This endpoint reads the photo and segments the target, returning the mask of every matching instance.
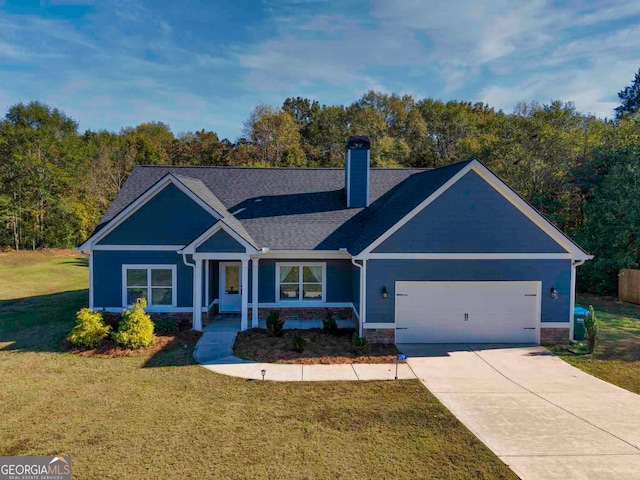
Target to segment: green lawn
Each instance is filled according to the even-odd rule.
[[[217,375],[191,363],[183,345],[149,358],[87,358],[59,351],[60,340],[72,326],[74,311],[87,302],[87,260],[48,254],[0,254],[0,368],[2,383],[0,390],[0,455],[72,455],[74,478],[118,478],[331,479],[502,478],[515,478],[514,474],[463,426],[417,381],[373,382],[279,383],[243,380]]]
[[[600,338],[593,358],[585,354],[586,349],[583,343],[571,348],[578,354],[561,354],[562,358],[573,365],[595,376],[633,392],[640,394],[640,306],[627,303],[619,302],[612,298],[600,297],[589,295],[582,295],[577,297],[577,303],[584,306],[593,305],[601,325]]]

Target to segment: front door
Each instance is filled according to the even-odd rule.
[[[241,299],[242,290],[241,279],[241,262],[221,262],[220,265],[220,312],[237,312],[241,311],[242,300]]]

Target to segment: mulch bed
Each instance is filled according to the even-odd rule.
[[[254,328],[249,330],[238,332],[233,349],[235,355],[244,359],[261,362],[295,364],[340,364],[363,363],[395,363],[398,350],[394,344],[378,345],[369,345],[368,352],[358,355],[353,352],[352,340],[354,329],[340,329],[338,337],[326,333],[321,329],[285,329],[281,337],[272,337],[268,336],[265,329]],[[300,353],[293,350],[293,340],[296,334],[308,340],[305,350]]]
[[[139,349],[129,349],[119,346],[110,339],[104,340],[97,348],[91,349],[84,349],[78,348],[72,345],[65,339],[61,341],[61,347],[65,350],[83,357],[114,358],[115,357],[130,357],[147,356],[152,355],[161,351],[171,349],[179,345],[194,345],[202,334],[189,330],[183,330],[174,335],[156,335],[156,341],[148,347]]]

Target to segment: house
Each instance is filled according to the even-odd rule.
[[[346,143],[345,169],[192,167],[140,166],[135,168],[90,238],[78,248],[90,252],[90,308],[119,313],[141,295],[148,299],[148,312],[187,316],[197,331],[214,311],[239,313],[242,329],[258,326],[271,310],[280,310],[287,319],[323,318],[327,310],[343,319],[352,319],[362,335],[374,342],[420,343],[501,342],[547,343],[572,339],[576,267],[592,258],[476,159],[436,169],[370,169],[370,143],[368,137],[350,137]]]

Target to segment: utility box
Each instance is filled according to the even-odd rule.
[[[589,310],[585,308],[577,305],[574,309],[574,340],[579,341],[583,341],[585,338],[585,329],[584,320],[585,316],[589,314]]]

